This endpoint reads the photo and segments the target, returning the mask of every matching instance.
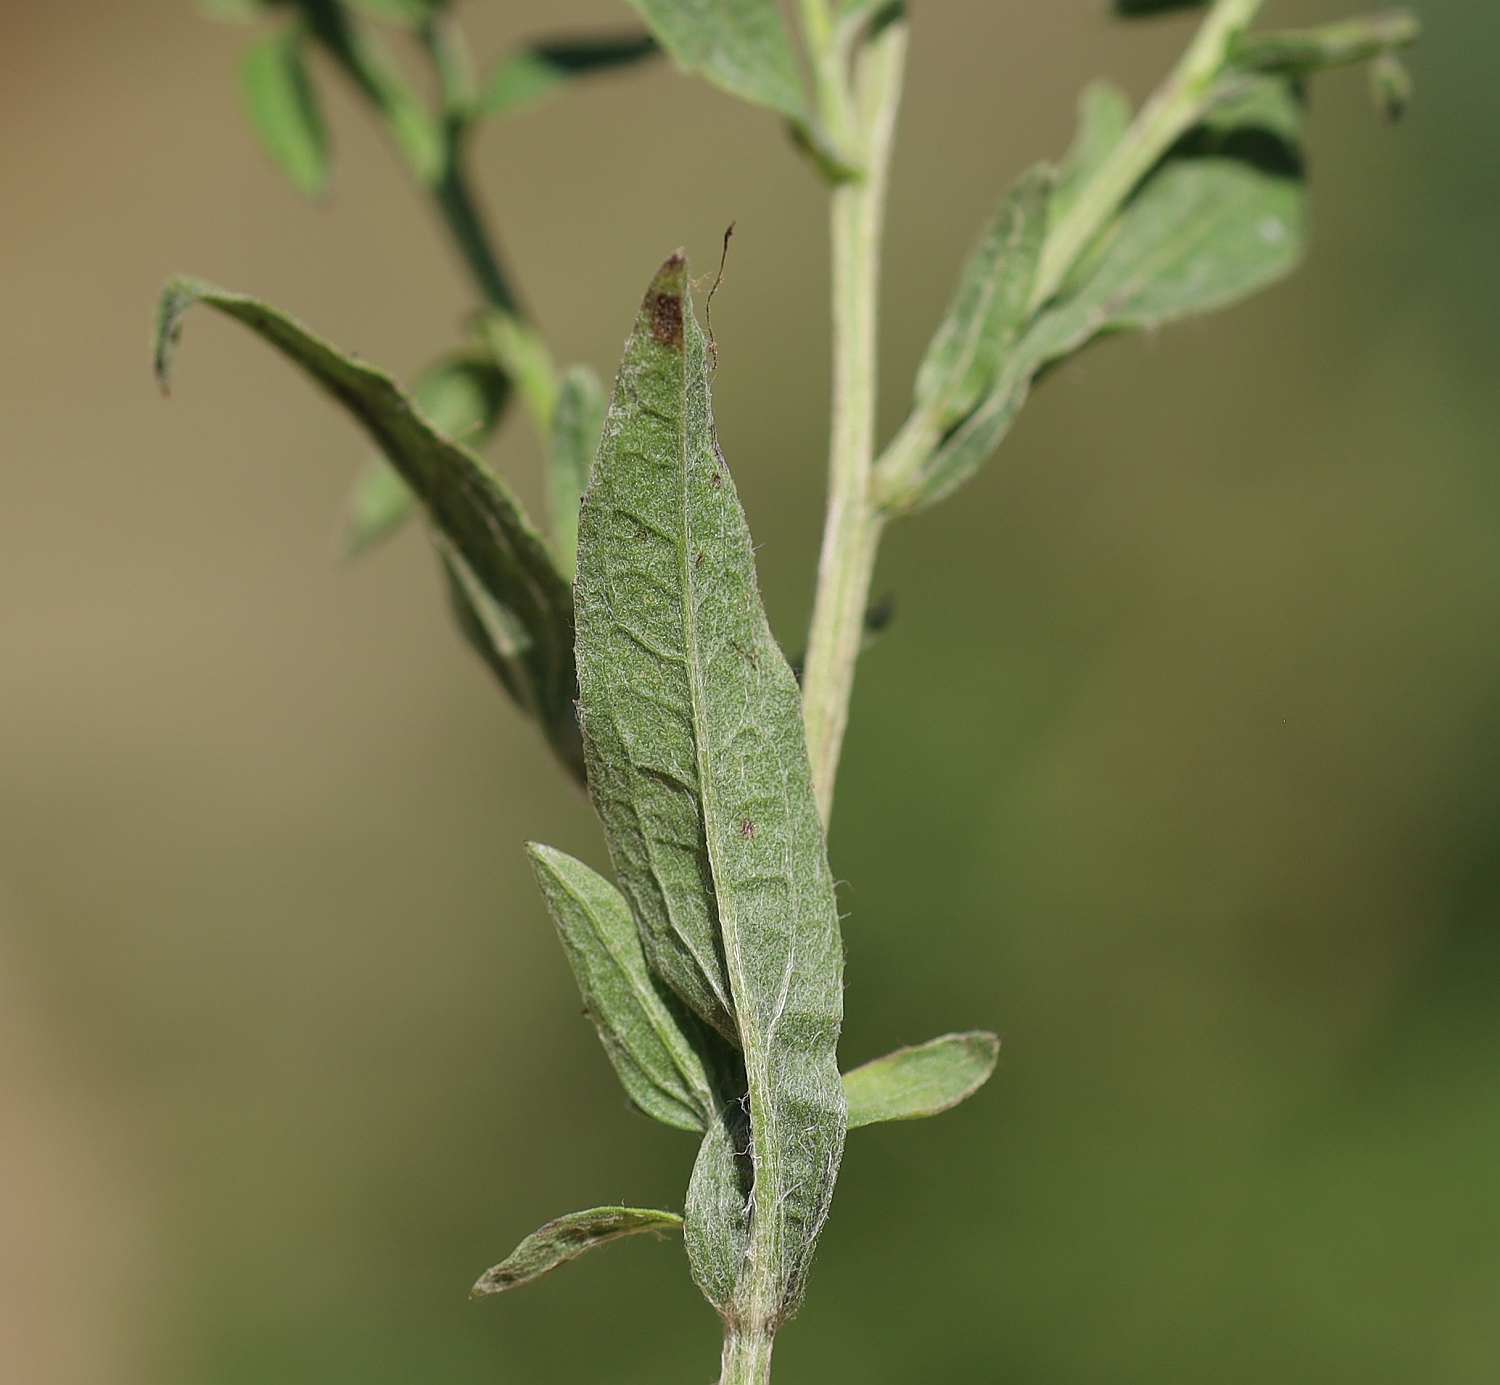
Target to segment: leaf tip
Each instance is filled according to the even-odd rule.
[[[178,276],[169,281],[162,293],[158,303],[153,346],[153,367],[158,386],[164,398],[170,394],[171,373],[182,328],[182,320],[186,312],[207,291],[207,286],[192,278]]]
[[[655,343],[680,353],[684,344],[685,305],[688,291],[688,258],[684,249],[679,248],[661,265],[648,289],[643,308],[643,321]]]

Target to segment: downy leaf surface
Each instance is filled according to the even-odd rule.
[[[629,0],[667,51],[684,70],[698,75],[738,97],[769,108],[797,121],[805,119],[807,111],[798,64],[777,0]]]
[[[683,1013],[681,1003],[651,976],[629,908],[620,891],[586,865],[552,848],[530,843],[527,852],[599,1038],[631,1100],[645,1113],[675,1128],[703,1132],[720,1109],[704,1064],[686,1030],[698,1034],[698,1024]]]
[[[945,433],[966,416],[989,389],[1026,323],[1027,309],[1048,224],[1048,209],[1054,186],[1054,173],[1043,165],[1029,172],[1005,199],[985,227],[962,272],[957,294],[931,343],[916,378],[915,407],[928,413],[938,430]]]
[[[593,371],[584,365],[567,370],[558,387],[547,466],[548,492],[554,551],[560,570],[571,579],[576,567],[579,509],[602,433],[605,406],[602,386]]]
[[[648,1232],[659,1235],[682,1226],[682,1218],[664,1211],[615,1207],[604,1207],[562,1216],[527,1236],[505,1260],[487,1271],[472,1288],[470,1298],[479,1298],[534,1282],[564,1264],[601,1245],[626,1237]]]
[[[296,364],[355,418],[422,502],[452,564],[457,562],[489,603],[508,634],[505,685],[523,709],[537,718],[555,754],[570,771],[581,778],[581,748],[573,710],[576,682],[573,663],[571,594],[540,537],[506,488],[468,450],[441,433],[390,376],[337,350],[294,320],[258,301],[191,279],[177,279],[166,288],[157,316],[156,372],[165,390],[185,312],[200,301],[249,327]]]
[[[744,1059],[749,1104],[755,1206],[736,1293],[753,1292],[757,1302],[738,1306],[773,1322],[794,1309],[829,1202],[844,1139],[845,1105],[835,1052],[842,1013],[842,957],[832,879],[812,791],[796,680],[771,633],[759,598],[749,531],[713,428],[706,342],[691,308],[685,256],[668,259],[649,288],[623,361],[581,515],[576,593],[582,722],[593,798],[653,968],[699,1016],[736,1041]]]
[[[445,435],[474,450],[483,445],[496,429],[511,395],[510,379],[485,350],[469,349],[449,354],[422,373],[412,387],[412,395],[423,414]],[[350,496],[344,545],[347,556],[356,556],[384,539],[415,511],[417,502],[409,487],[378,451],[363,467]]]
[[[1039,372],[1107,332],[1146,328],[1223,307],[1275,282],[1296,268],[1304,249],[1305,194],[1300,147],[1302,107],[1291,82],[1270,76],[1237,79],[1226,95],[1144,180],[1109,227],[1084,254],[1055,298],[1041,309],[1006,361],[990,392],[913,477],[878,477],[883,503],[895,514],[921,510],[941,500],[977,470],[1007,432]]]
[[[251,124],[266,152],[299,191],[314,196],[327,188],[329,162],[326,129],[307,69],[302,29],[295,25],[260,42],[248,51],[241,64],[241,89]]]
[[[995,1069],[1000,1046],[999,1037],[981,1030],[968,1033],[945,1035],[921,1045],[903,1048],[844,1074],[843,1082],[848,1103],[848,1129],[853,1129],[875,1123],[915,1119],[934,1115],[958,1105],[984,1085]]]

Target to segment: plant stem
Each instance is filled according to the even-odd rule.
[[[1264,0],[1217,0],[1177,67],[1141,110],[1125,138],[1047,238],[1029,308],[1034,311],[1053,297],[1080,255],[1152,166],[1201,116],[1212,95],[1233,48],[1264,4]]]
[[[720,1385],[767,1385],[770,1379],[771,1361],[774,1337],[770,1330],[752,1332],[743,1327],[728,1327],[725,1334],[721,1367]]]
[[[882,522],[870,496],[877,387],[877,336],[881,246],[891,150],[902,85],[907,39],[905,23],[892,23],[870,42],[856,61],[854,105],[862,142],[862,178],[835,186],[831,193],[833,388],[828,505],[803,682],[804,715],[815,794],[825,825],[829,817]]]

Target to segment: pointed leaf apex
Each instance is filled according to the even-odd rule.
[[[685,316],[690,311],[689,300],[688,261],[685,251],[679,248],[661,266],[648,289],[643,305],[640,324],[657,344],[678,352],[683,349]]]

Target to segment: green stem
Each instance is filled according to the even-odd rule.
[[[1217,0],[1176,69],[1142,109],[1125,138],[1051,233],[1043,250],[1030,305],[1035,311],[1054,295],[1081,254],[1139,182],[1171,146],[1200,118],[1235,46],[1264,4],[1264,0]]]
[[[834,363],[828,506],[803,683],[804,715],[815,795],[824,821],[828,822],[882,523],[880,514],[871,502],[870,480],[874,451],[880,257],[891,149],[902,84],[907,37],[906,25],[895,22],[882,31],[860,55],[856,65],[856,108],[861,129],[863,178],[835,186],[831,195]]]
[[[770,1330],[751,1331],[739,1326],[726,1327],[723,1350],[720,1385],[767,1385],[770,1379],[771,1361],[774,1337]]]

